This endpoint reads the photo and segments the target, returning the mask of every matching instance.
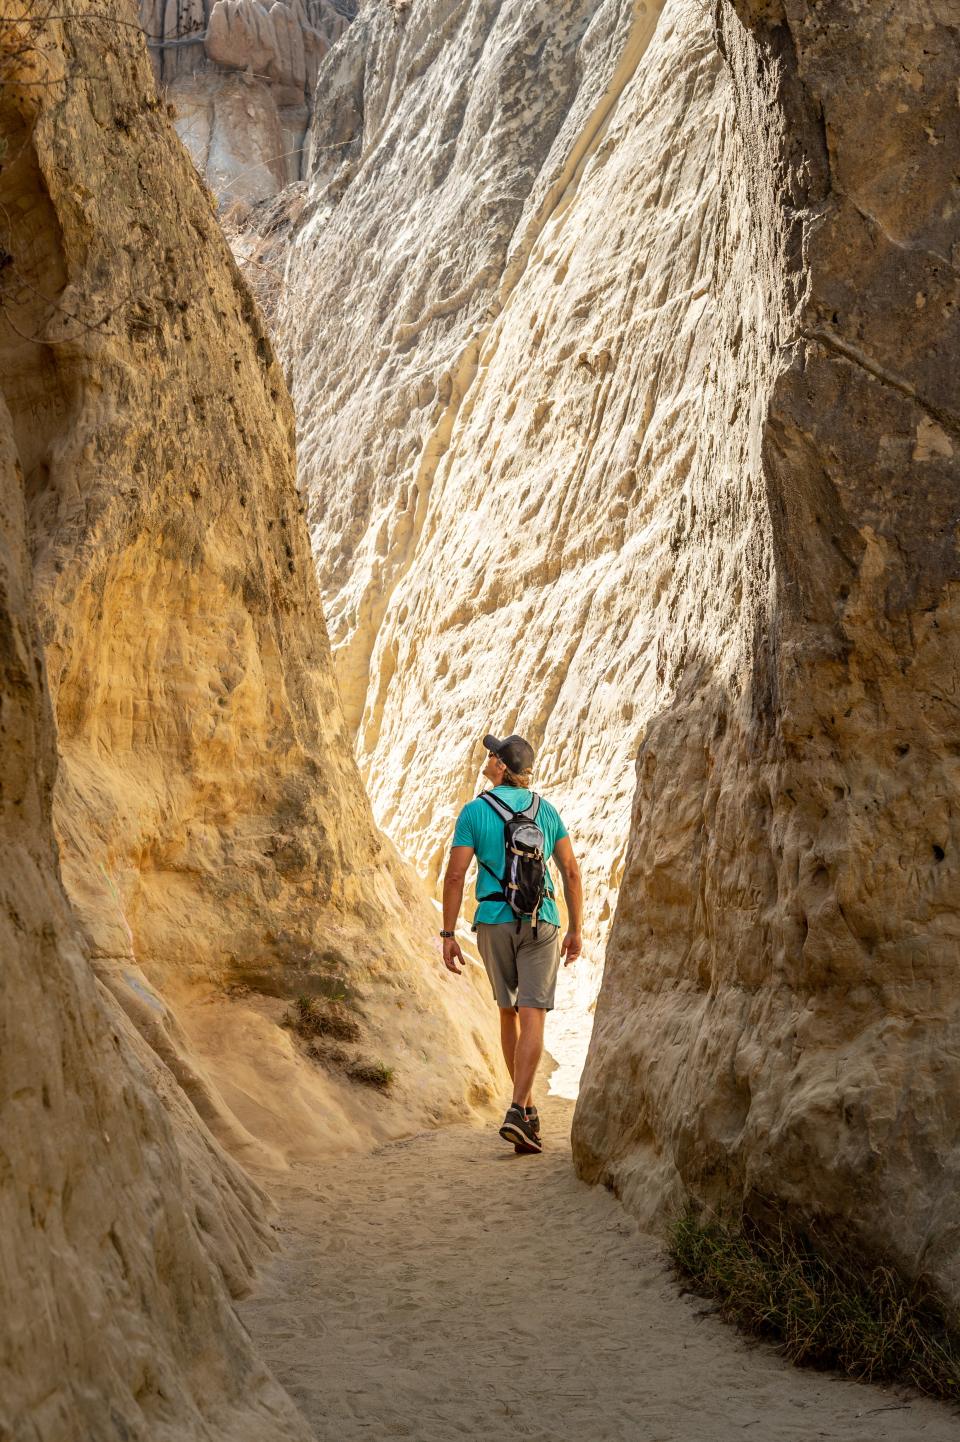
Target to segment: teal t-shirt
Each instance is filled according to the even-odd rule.
[[[505,864],[504,839],[504,823],[492,806],[477,797],[462,809],[456,821],[452,845],[472,847],[478,860],[490,867],[497,877],[503,876]],[[501,889],[496,878],[479,865],[475,893],[478,904],[472,924],[497,924],[514,920],[514,914],[506,902],[483,899]],[[537,823],[544,835],[544,857],[549,859],[558,840],[569,835],[560,815],[550,803],[541,797]],[[532,791],[507,786],[496,786],[491,792],[515,811],[522,811],[532,803]],[[545,922],[559,925],[559,914],[554,898],[553,882],[548,867],[544,899],[539,915]]]

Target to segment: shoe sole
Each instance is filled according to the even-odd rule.
[[[520,1128],[511,1123],[504,1123],[499,1130],[499,1135],[506,1140],[525,1151],[538,1153],[542,1152],[542,1144],[534,1141],[527,1137]]]

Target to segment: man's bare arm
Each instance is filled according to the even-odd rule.
[[[569,837],[563,837],[557,841],[552,855],[559,866],[568,916],[568,929],[561,946],[561,953],[565,958],[565,966],[574,961],[582,952],[582,925],[583,903],[582,883],[578,866]]]
[[[462,903],[466,875],[474,855],[474,848],[467,846],[453,846],[451,852],[443,883],[443,930],[455,931]],[[443,938],[443,960],[448,970],[460,974],[464,960],[460,947],[455,938]]]

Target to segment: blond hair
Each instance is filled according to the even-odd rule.
[[[532,775],[532,767],[519,772],[515,772],[505,767],[504,777],[500,784],[507,785],[519,789],[530,789],[530,783]]]

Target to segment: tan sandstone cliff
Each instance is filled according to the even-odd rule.
[[[23,488],[5,407],[0,420],[0,650],[3,656],[0,726],[4,762],[0,792],[0,1289],[0,1434],[46,1442],[83,1442],[111,1438],[209,1442],[300,1442],[309,1432],[256,1357],[229,1304],[227,1289],[242,1291],[241,1274],[262,1248],[262,1198],[222,1154],[209,1158],[219,1183],[212,1198],[179,1149],[155,1088],[158,1072],[114,1007],[104,1005],[60,883],[50,814],[55,762],[55,734],[31,606]]]
[[[33,605],[24,457],[5,399],[0,399],[0,1059],[0,1435],[46,1442],[88,1442],[107,1438],[269,1442],[307,1438],[306,1428],[253,1353],[228,1299],[245,1291],[251,1264],[267,1245],[262,1196],[205,1132],[173,1080],[94,978],[83,935],[64,895],[51,819],[57,741]],[[2,185],[5,221],[14,215],[49,280],[49,214],[30,137],[47,109],[64,98],[57,71],[68,52],[58,27],[22,28],[13,7],[4,5],[0,69],[0,129],[4,144]],[[13,291],[33,284],[12,259],[6,232],[2,320],[6,392],[15,315],[26,321],[22,304],[11,314]],[[39,356],[34,337],[19,353]]]
[[[320,62],[356,14],[356,0],[175,0],[139,0],[140,15],[158,82],[172,106],[176,129],[224,211],[234,204],[263,201],[300,176],[303,146]]]
[[[542,750],[537,780],[558,801],[584,855],[592,948],[620,902],[574,1140],[584,1174],[612,1182],[638,1212],[661,1216],[687,1193],[712,1201],[766,1196],[957,1293],[951,1202],[956,1166],[954,769],[951,590],[956,544],[955,99],[948,87],[953,43],[941,7],[708,6],[693,0],[502,5],[434,0],[411,5],[396,24],[374,10],[362,15],[321,71],[304,220],[295,239],[280,345],[293,377],[312,536],[347,713],[378,818],[433,881],[442,865],[453,810],[473,789],[487,724],[525,730]]]
[[[99,75],[87,46],[113,38],[117,80],[69,84],[63,105],[41,109],[15,164],[4,169],[8,212],[30,203],[30,226],[11,227],[10,308],[4,385],[25,475],[35,556],[35,587],[59,732],[61,767],[54,811],[65,881],[89,934],[100,971],[205,1114],[235,1146],[253,1134],[277,1147],[321,1145],[345,1131],[386,1135],[486,1097],[491,1074],[479,986],[453,984],[429,948],[437,920],[416,879],[374,827],[343,723],[293,474],[292,417],[282,375],[196,178],[156,99],[141,38],[95,22],[66,35],[72,73]],[[299,1047],[278,1025],[287,1000],[300,994],[343,998],[362,1034],[342,1058],[395,1070],[392,1095],[377,1106],[334,1070],[302,1065]],[[187,1061],[184,1027],[221,1081]]]

